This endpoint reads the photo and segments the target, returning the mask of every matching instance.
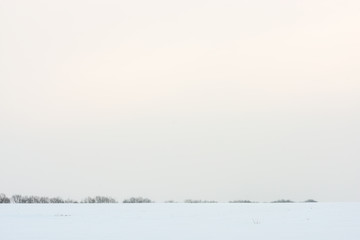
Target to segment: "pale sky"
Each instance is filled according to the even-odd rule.
[[[210,0],[154,1],[136,0],[129,1],[111,0],[70,0],[54,1],[0,0],[0,192],[81,198],[90,195],[110,195],[120,200],[132,196],[143,196],[158,201],[174,199],[180,201],[188,198],[224,201],[240,199],[259,201],[270,201],[283,198],[299,201],[311,198],[321,201],[360,201],[360,0]]]

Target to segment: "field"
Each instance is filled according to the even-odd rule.
[[[202,240],[233,240],[258,240],[262,239],[273,240],[360,240],[360,203],[275,203],[238,204],[234,203],[200,204],[168,203],[155,203],[153,204],[31,204],[0,204],[0,240],[7,240],[99,240],[140,240],[144,239],[157,240]]]

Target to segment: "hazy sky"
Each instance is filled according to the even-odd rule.
[[[356,0],[184,0],[180,1],[146,0],[71,0],[54,1],[0,0],[0,191],[9,195],[19,193],[79,198],[94,194],[109,195],[121,199],[132,196],[143,196],[158,200],[197,198],[222,201],[240,199],[267,201],[283,198],[298,200],[312,198],[322,201],[360,201],[360,1]]]

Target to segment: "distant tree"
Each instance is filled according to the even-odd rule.
[[[15,203],[22,203],[22,196],[18,194],[15,195],[14,194],[11,198],[11,201]]]
[[[303,202],[308,203],[314,203],[318,201],[311,199],[309,199]]]
[[[0,193],[0,204],[6,203],[10,203],[10,199],[3,193]]]
[[[83,203],[95,203],[95,199],[90,197],[88,197],[84,199],[80,202]]]
[[[103,196],[96,196],[95,198],[95,202],[98,203],[117,203],[117,202],[114,198]]]
[[[51,203],[55,203],[57,204],[61,203],[65,203],[65,201],[60,197],[53,197],[49,199],[50,204]]]
[[[254,203],[252,201],[246,200],[236,200],[232,201],[229,201],[229,203]]]
[[[123,203],[152,203],[152,201],[150,199],[141,197],[131,197],[131,198],[123,200]]]
[[[39,201],[40,199],[40,203],[50,203],[50,199],[47,197],[40,197]]]
[[[48,197],[29,195],[31,196],[25,196],[17,194],[18,195],[13,195],[11,198],[11,202],[16,203],[36,204],[40,204],[57,203],[74,203],[77,201],[71,200],[69,199],[65,201],[60,197],[54,197],[50,198]]]
[[[209,200],[211,201],[207,200],[199,200],[188,199],[184,200],[184,203],[217,203],[217,201],[215,201]]]
[[[93,197],[88,197],[82,200],[81,203],[117,203],[117,202],[114,198],[102,196],[94,196],[96,197],[91,198]]]
[[[272,203],[292,203],[294,202],[290,200],[280,199],[281,200],[272,201]]]
[[[78,201],[70,199],[66,199],[65,202],[66,203],[78,203]]]

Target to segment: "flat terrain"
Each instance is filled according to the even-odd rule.
[[[279,203],[275,204],[265,203],[248,204],[224,203],[210,204],[156,203],[154,204],[14,204],[0,204],[0,240],[7,240],[95,240],[140,240],[144,239],[157,240],[202,240],[242,240],[266,239],[266,240],[360,240],[360,203]]]

